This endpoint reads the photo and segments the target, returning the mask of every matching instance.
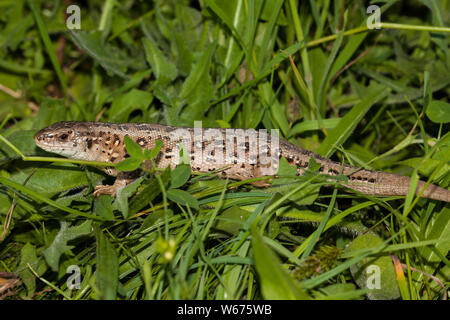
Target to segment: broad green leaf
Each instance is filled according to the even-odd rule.
[[[137,189],[143,181],[144,177],[139,177],[139,178],[122,188],[119,188],[117,192],[116,198],[113,204],[114,208],[115,208],[121,212],[124,219],[128,218],[129,211],[128,198],[136,193]]]
[[[101,216],[108,220],[113,220],[114,218],[113,210],[114,208],[112,204],[112,197],[106,195],[102,195],[100,196],[94,200],[94,204],[93,213],[99,216]]]
[[[27,168],[11,176],[11,180],[19,183],[23,183],[28,178],[26,186],[31,189],[38,192],[42,195],[47,196],[51,196],[57,193],[87,185],[88,183],[85,172],[81,170],[75,165],[68,163],[60,163],[56,164],[48,164],[44,165],[32,174],[35,168]],[[94,173],[93,178],[98,181],[103,178],[100,173]]]
[[[400,297],[400,293],[392,260],[388,254],[380,255],[368,256],[359,262],[351,266],[350,269],[352,275],[359,287],[369,289],[368,297],[373,300],[379,300],[396,299]],[[352,243],[345,249],[345,253],[373,248],[381,244],[383,240],[374,234],[370,233],[366,233],[354,239]]]
[[[179,93],[179,97],[183,99],[189,97],[197,87],[201,87],[204,85],[205,81],[209,79],[209,68],[211,61],[212,55],[214,51],[214,45],[210,45],[207,49],[203,54],[201,58],[193,67],[189,76],[184,83]]]
[[[125,143],[126,147],[126,150],[130,156],[139,159],[143,159],[143,152],[141,147],[133,140],[127,135],[124,138]]]
[[[106,46],[102,39],[102,35],[101,31],[96,30],[91,32],[81,31],[71,31],[71,37],[75,44],[81,48],[96,61],[107,71],[122,77],[126,77],[127,67],[131,65],[133,61],[124,59],[123,57],[119,57],[116,50],[112,50],[107,44]],[[139,62],[134,61],[135,65]]]
[[[188,180],[191,174],[191,170],[189,165],[185,164],[180,164],[182,165],[178,165],[172,172],[171,175],[171,179],[170,188],[174,188],[172,189],[178,188],[184,185]]]
[[[121,162],[117,164],[115,168],[120,171],[123,171],[128,172],[136,170],[140,165],[142,163],[142,159],[136,158],[128,158],[121,161]]]
[[[60,222],[61,227],[58,233],[49,247],[42,252],[48,264],[54,272],[58,271],[60,256],[75,247],[67,244],[69,240],[70,241],[82,236],[87,235],[91,232],[91,220],[88,220],[76,226],[69,227],[69,223],[65,221]]]
[[[34,245],[30,243],[26,243],[21,250],[21,259],[17,269],[18,274],[25,285],[27,289],[27,293],[28,297],[32,296],[35,291],[36,287],[36,277],[30,269],[29,266],[39,275],[43,274],[47,268],[45,264],[42,259],[38,258],[36,253],[36,249]]]
[[[100,292],[100,299],[113,300],[116,298],[117,290],[119,281],[118,280],[119,276],[118,271],[118,258],[116,250],[114,246],[102,231],[100,227],[96,225],[97,253],[96,283]]]
[[[308,300],[311,298],[308,295],[300,286],[286,271],[282,266],[278,258],[264,243],[256,227],[252,227],[251,231],[252,237],[252,245],[254,256],[256,270],[258,274],[263,298],[270,300]]]
[[[185,86],[183,84],[182,90],[190,85],[194,85],[192,89],[186,97],[188,103],[187,107],[182,109],[181,117],[174,122],[173,124],[192,126],[193,119],[199,120],[203,119],[208,120],[204,115],[205,110],[207,109],[211,102],[216,96],[216,91],[210,75],[209,74],[209,68],[211,57],[208,53],[211,53],[211,49],[204,53],[204,56],[198,63],[194,65],[190,76],[186,79]],[[194,84],[190,80],[195,78],[197,71],[203,73],[200,78],[200,81]],[[181,110],[181,105],[179,105],[177,110]]]
[[[188,48],[186,43],[188,39],[184,39],[180,33],[175,33],[174,38],[175,42],[175,46],[178,52],[177,59],[177,66],[179,70],[182,75],[188,75],[190,72],[192,64],[193,58],[192,52]]]
[[[146,111],[148,107],[153,101],[153,95],[148,92],[132,88],[132,90],[115,98],[108,113],[109,115],[109,120],[113,122],[116,121],[120,122],[124,122],[128,121],[130,113],[136,110]]]
[[[13,132],[10,136],[4,137],[17,148],[25,155],[35,155],[38,150],[43,154],[45,152],[37,147],[33,139],[34,135],[38,131],[32,130],[22,130]],[[21,157],[13,150],[2,141],[0,141],[0,162],[4,162],[11,159],[17,159]]]
[[[161,87],[165,87],[168,83],[175,79],[178,73],[176,66],[168,60],[154,43],[150,40],[146,38],[142,39],[145,51],[146,58],[154,73],[157,80],[155,85],[157,85]]]
[[[24,5],[24,1],[10,2],[9,15],[6,25],[4,27],[2,36],[0,40],[0,47],[8,48],[15,51],[18,46],[25,38],[27,29],[33,25],[33,15],[24,15],[23,9]]]
[[[450,104],[446,102],[437,100],[432,100],[428,106],[426,112],[427,115],[429,119],[436,123],[449,123],[450,121]]]
[[[32,115],[31,111],[28,105],[23,101],[19,101],[15,99],[11,98],[7,98],[3,100],[1,98],[0,101],[0,119],[4,119],[6,116],[10,116],[12,118],[27,117],[31,117]]]
[[[234,206],[229,208],[216,217],[216,223],[214,228],[223,232],[230,234],[237,234],[243,227],[250,215],[250,212],[242,209],[236,206]]]
[[[171,189],[167,190],[167,197],[172,201],[178,203],[182,205],[186,205],[190,207],[195,209],[199,209],[199,205],[197,199],[193,197],[190,193],[187,192],[179,189]]]

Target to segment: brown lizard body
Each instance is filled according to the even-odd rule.
[[[200,129],[175,127],[156,124],[137,123],[119,124],[92,122],[59,122],[38,132],[35,136],[35,143],[44,150],[74,159],[119,163],[129,156],[125,148],[124,137],[128,136],[144,149],[154,149],[156,140],[164,142],[155,163],[160,168],[175,167],[176,163],[175,159],[179,154],[179,142],[182,141],[185,148],[189,153],[192,172],[209,172],[221,169],[219,173],[222,177],[241,180],[264,176],[276,175],[278,168],[278,161],[282,156],[292,165],[296,166],[300,176],[307,169],[311,156],[320,166],[319,172],[330,175],[345,174],[349,179],[343,185],[359,192],[372,195],[403,196],[408,194],[410,186],[410,177],[383,172],[362,169],[352,166],[337,163],[294,145],[271,134],[262,135],[261,131],[250,131],[257,140],[249,138],[249,131],[228,129]],[[423,191],[421,197],[450,202],[450,191],[431,184],[424,190],[425,182],[418,181],[416,196]],[[97,186],[95,194],[115,194],[118,188],[127,184],[129,180],[126,174],[109,167],[104,169],[107,174],[117,177],[114,186]],[[267,142],[259,147],[254,143],[261,140]],[[266,151],[267,159],[263,160],[261,150]]]

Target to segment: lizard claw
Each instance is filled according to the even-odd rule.
[[[261,181],[257,181],[251,182],[251,186],[252,185],[256,187],[267,187],[272,185],[266,180],[259,180]]]
[[[116,196],[119,189],[124,187],[128,184],[134,180],[134,179],[127,178],[122,172],[117,178],[114,183],[113,185],[99,185],[94,188],[94,194],[93,192],[94,197],[97,197],[104,194],[106,195],[110,195],[114,198]]]
[[[94,197],[98,197],[101,195],[110,195],[113,197],[115,197],[117,193],[117,189],[118,189],[117,185],[97,185],[99,186],[95,186],[93,194]]]

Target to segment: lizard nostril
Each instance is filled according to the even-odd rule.
[[[42,133],[40,130],[39,132],[35,134],[34,139],[38,141],[41,141],[43,137],[42,138]]]

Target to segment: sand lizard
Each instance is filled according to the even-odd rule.
[[[233,139],[232,145],[235,149],[233,154],[235,157],[230,164],[225,162],[225,157],[218,157],[213,154],[218,150],[211,146],[212,140],[203,141],[199,147],[203,150],[208,149],[208,156],[203,156],[202,161],[195,161],[195,145],[194,129],[143,123],[127,123],[119,124],[95,122],[71,122],[56,123],[39,131],[35,136],[35,141],[38,146],[46,151],[74,159],[89,160],[108,162],[116,164],[128,157],[123,137],[128,136],[136,142],[141,148],[153,149],[157,140],[161,140],[163,144],[155,163],[159,168],[174,167],[173,160],[174,151],[179,144],[172,133],[179,129],[184,129],[185,135],[190,136],[192,143],[185,148],[191,148],[191,171],[196,172],[209,172],[224,168],[218,174],[225,178],[243,180],[266,175],[276,175],[278,167],[278,162],[271,162],[263,166],[251,158],[249,141],[240,136],[244,130],[237,130],[237,138]],[[268,140],[268,153],[279,158],[284,157],[290,165],[295,165],[300,176],[307,169],[311,156],[320,166],[319,172],[323,174],[334,175],[340,174],[347,175],[348,181],[342,185],[365,194],[392,196],[404,196],[408,194],[410,186],[410,178],[395,174],[358,168],[353,166],[340,164],[294,145],[280,138],[277,150],[270,150],[270,144]],[[116,176],[116,182],[111,186],[96,186],[95,195],[106,194],[115,195],[117,189],[132,181],[126,173],[118,171],[112,167],[106,167],[103,171],[112,176]],[[422,197],[441,201],[450,202],[450,191],[430,183],[422,193]],[[417,187],[416,194],[420,193],[425,185],[425,181],[419,181]],[[225,136],[225,129],[215,129],[220,133]],[[237,157],[237,150],[242,151],[243,157]],[[201,132],[212,129],[204,128]],[[272,135],[267,135],[270,141]]]

